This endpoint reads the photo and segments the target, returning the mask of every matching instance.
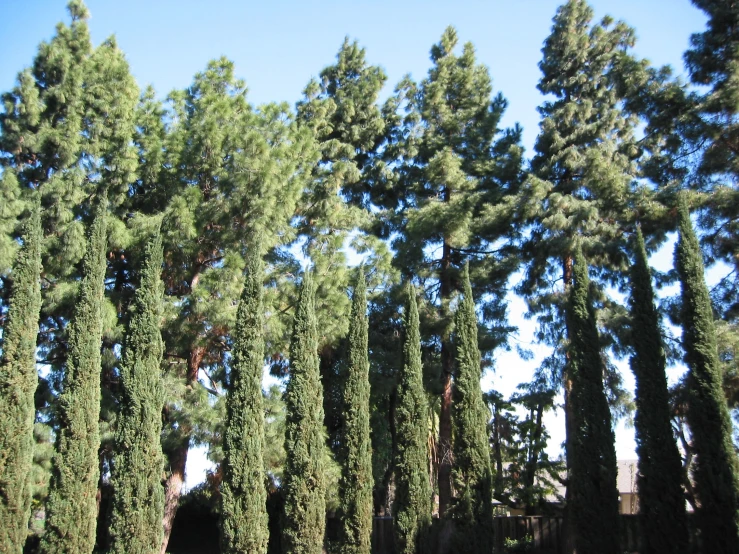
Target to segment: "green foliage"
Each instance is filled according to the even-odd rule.
[[[38,382],[36,367],[36,348],[41,297],[40,275],[41,271],[41,242],[42,236],[40,206],[36,205],[26,221],[22,246],[17,255],[12,270],[12,291],[9,304],[7,320],[2,337],[2,361],[0,365],[0,551],[15,554],[21,553],[26,540],[32,495],[31,473],[34,453],[34,425],[35,413],[34,396]]]
[[[393,511],[397,553],[403,554],[416,554],[425,552],[431,521],[431,494],[428,457],[427,430],[428,407],[423,385],[419,318],[414,287],[410,283],[407,287],[407,302],[404,316],[405,334],[403,353],[403,367],[398,377],[397,402],[395,412],[395,452],[394,463],[396,491]]]
[[[189,445],[220,440],[214,430],[220,422],[211,404],[226,379],[229,360],[227,355],[243,282],[244,260],[251,235],[261,233],[270,285],[264,296],[266,317],[265,340],[273,358],[280,359],[288,336],[287,316],[294,285],[288,277],[299,264],[282,248],[296,237],[290,224],[302,192],[306,188],[317,153],[311,131],[299,128],[286,104],[269,104],[255,109],[247,102],[245,83],[235,77],[233,63],[224,58],[210,62],[187,90],[172,93],[164,127],[151,124],[151,133],[137,136],[140,157],[145,161],[136,190],[143,192],[142,203],[166,205],[162,226],[166,255],[163,273],[166,317],[163,333],[167,355],[186,362],[171,366],[171,382],[179,381],[167,401],[164,447],[172,470],[168,479],[167,531],[175,513]],[[161,107],[144,98],[138,115],[144,121],[152,121]],[[207,390],[198,381],[198,373],[205,372],[211,383]]]
[[[534,539],[531,535],[527,535],[520,539],[513,539],[506,537],[503,542],[504,546],[504,554],[521,554],[533,552],[535,547],[535,543]]]
[[[164,463],[160,440],[161,428],[161,413],[164,402],[164,392],[161,371],[163,344],[160,333],[162,294],[161,274],[162,260],[161,236],[157,234],[148,244],[140,284],[130,309],[130,317],[120,373],[121,383],[121,400],[117,423],[111,481],[113,486],[112,512],[109,531],[111,539],[110,553],[155,554],[159,552],[162,539],[162,519],[164,512],[164,491],[161,483]]]
[[[237,315],[225,426],[222,495],[221,544],[223,552],[261,554],[266,552],[269,535],[266,503],[267,496],[263,455],[264,445],[264,414],[261,384],[264,359],[263,274],[261,252],[258,239],[252,241],[247,260],[247,273]]]
[[[6,277],[16,256],[18,244],[14,239],[17,224],[22,214],[25,204],[20,185],[14,171],[6,168],[0,176],[0,276]]]
[[[739,143],[739,39],[739,9],[732,3],[719,0],[693,0],[693,4],[708,17],[705,31],[691,35],[691,47],[685,52],[684,57],[692,82],[700,87],[692,96],[693,103],[689,112],[697,131],[682,134],[682,142],[686,144],[694,162],[691,166],[691,186],[701,188],[706,194],[704,207],[698,221],[700,226],[709,231],[700,239],[710,259],[721,259],[735,268],[739,267],[739,218],[739,193],[736,187],[736,181],[739,174],[739,159],[737,147]],[[739,312],[739,299],[736,274],[728,277],[712,292],[712,296],[720,300],[718,307],[734,320]]]
[[[364,50],[356,43],[345,39],[333,64],[321,70],[318,80],[312,80],[305,89],[303,99],[296,104],[297,122],[314,135],[320,156],[312,171],[312,181],[305,191],[295,225],[300,236],[305,238],[303,252],[313,261],[313,276],[316,282],[316,314],[319,333],[319,353],[321,360],[321,376],[324,387],[324,411],[330,446],[337,455],[341,446],[343,376],[340,339],[346,335],[350,312],[350,302],[346,292],[350,285],[351,276],[344,247],[350,240],[352,248],[362,253],[376,255],[374,266],[380,272],[388,271],[389,259],[387,245],[368,233],[376,224],[376,217],[368,210],[371,184],[378,160],[377,152],[384,136],[385,122],[377,105],[378,97],[386,79],[383,69],[367,64]]]
[[[618,493],[616,486],[617,470],[611,416],[603,384],[604,368],[590,290],[587,264],[578,243],[574,257],[573,284],[570,288],[566,311],[567,326],[570,337],[568,352],[569,361],[567,372],[571,385],[567,393],[570,410],[566,448],[569,467],[567,507],[576,551],[585,553],[616,554],[619,550]]]
[[[317,333],[314,306],[315,285],[310,274],[306,273],[303,279],[293,325],[293,333],[290,349],[290,375],[286,391],[286,405],[287,409],[285,443],[286,457],[283,486],[285,501],[282,523],[282,552],[293,554],[320,554],[323,548],[326,508],[326,483],[323,464],[324,440],[322,387],[319,373],[317,349]]]
[[[602,352],[603,345],[620,349],[617,316],[625,311],[605,295],[604,285],[621,281],[628,267],[623,226],[641,209],[655,210],[648,195],[635,188],[639,174],[635,161],[641,153],[634,137],[637,119],[624,111],[623,60],[634,43],[634,32],[626,24],[607,18],[593,24],[593,9],[583,0],[568,0],[555,14],[551,33],[544,42],[539,91],[549,97],[539,109],[543,116],[532,162],[532,174],[526,181],[519,199],[519,215],[522,225],[522,256],[526,262],[524,277],[517,291],[527,297],[530,313],[540,320],[539,338],[555,349],[542,368],[552,384],[564,385],[569,478],[567,496],[575,548],[584,552],[608,553],[618,550],[616,468],[609,404],[618,409],[626,403],[618,374]],[[595,301],[601,309],[603,323],[615,330],[599,336],[595,315]],[[582,251],[596,268],[597,281],[591,285]]]
[[[348,554],[371,554],[372,519],[373,511],[372,496],[373,479],[372,472],[372,457],[370,431],[370,393],[368,347],[368,329],[366,287],[364,268],[360,267],[353,295],[352,308],[348,339],[347,370],[343,399],[342,450],[340,460],[342,475],[339,484],[339,517],[341,524],[340,534],[336,551]]]
[[[507,506],[523,509],[528,516],[549,513],[548,499],[557,497],[558,481],[561,477],[564,466],[562,459],[550,459],[546,451],[549,435],[543,421],[544,412],[554,409],[555,392],[540,375],[533,382],[517,385],[520,392],[514,393],[508,401],[494,391],[485,394],[485,398],[492,411],[491,432],[492,459],[495,464],[494,498]],[[518,414],[521,410],[526,414],[522,419]]]
[[[631,341],[634,351],[631,361],[631,367],[636,379],[636,402],[637,410],[634,423],[637,448],[639,472],[637,478],[639,498],[639,510],[643,517],[641,527],[645,552],[657,554],[664,552],[684,553],[688,551],[688,530],[682,486],[682,463],[672,431],[667,381],[665,372],[666,360],[661,333],[659,315],[655,307],[651,276],[641,228],[637,227],[633,248],[635,261],[630,272],[630,289]]]
[[[696,84],[711,87],[702,98],[699,107],[703,122],[703,138],[708,140],[708,145],[702,149],[702,155],[698,169],[703,175],[722,174],[739,175],[739,158],[733,148],[739,139],[739,127],[733,117],[737,114],[739,95],[739,84],[736,79],[737,73],[739,34],[737,27],[739,20],[739,10],[735,5],[719,0],[692,0],[693,4],[705,13],[708,18],[706,31],[691,35],[691,48],[687,50],[684,57],[692,81]]]
[[[453,449],[454,457],[453,480],[457,497],[452,512],[455,523],[455,550],[461,552],[488,554],[492,548],[492,507],[493,477],[490,465],[490,450],[487,430],[490,413],[484,402],[480,384],[481,376],[481,360],[477,342],[478,324],[469,278],[469,268],[466,264],[463,274],[464,296],[457,309],[455,318],[456,372],[454,384],[454,438]]]
[[[59,401],[59,425],[47,511],[46,531],[42,539],[41,550],[44,554],[87,554],[94,549],[97,508],[96,501],[99,473],[98,451],[100,440],[98,423],[100,411],[101,389],[100,381],[101,365],[102,313],[105,269],[107,200],[104,195],[97,199],[96,215],[90,231],[87,250],[83,263],[83,279],[80,286],[73,318],[69,325],[68,353],[62,390]]]
[[[619,74],[620,61],[634,42],[634,31],[621,22],[614,24],[608,17],[600,23],[592,23],[593,11],[584,0],[570,0],[558,9],[551,32],[542,49],[543,57],[539,64],[542,74],[538,87],[540,93],[551,96],[539,109],[543,116],[532,162],[532,172],[522,189],[519,201],[519,214],[523,237],[521,254],[526,263],[524,278],[517,290],[527,298],[530,312],[538,316],[541,326],[540,337],[556,349],[556,373],[564,370],[563,307],[566,301],[566,287],[571,284],[572,253],[576,242],[580,242],[591,263],[598,268],[598,287],[609,280],[620,280],[629,265],[625,252],[622,224],[630,220],[637,210],[655,210],[631,188],[638,174],[634,161],[639,153],[633,134],[637,120],[623,111],[623,96],[619,84],[624,76]],[[598,300],[607,305],[609,300],[599,291]]]
[[[698,521],[703,547],[706,552],[739,552],[739,463],[732,441],[732,426],[722,388],[722,372],[718,357],[716,335],[710,298],[705,282],[701,250],[692,227],[685,194],[679,196],[678,213],[679,239],[675,249],[675,265],[680,279],[682,308],[683,342],[686,363],[689,369],[687,380],[688,423],[690,427],[696,459],[693,477],[699,502]]]
[[[406,77],[384,107],[390,130],[385,159],[398,167],[377,190],[377,203],[387,211],[388,224],[396,234],[392,244],[396,254],[392,262],[404,274],[419,282],[428,295],[429,306],[435,306],[426,319],[430,324],[429,332],[436,337],[440,380],[441,404],[438,447],[440,512],[443,516],[451,501],[452,390],[453,352],[451,341],[452,313],[449,307],[459,283],[457,270],[465,260],[471,261],[473,286],[481,291],[483,320],[482,347],[486,354],[506,340],[504,293],[507,278],[516,266],[509,242],[497,242],[511,231],[515,194],[521,182],[521,163],[520,128],[501,129],[499,125],[507,104],[502,95],[492,96],[492,82],[487,68],[477,62],[473,45],[466,43],[460,54],[455,53],[458,41],[456,30],[449,26],[431,50],[432,67],[420,86]]]

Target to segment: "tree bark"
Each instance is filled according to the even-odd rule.
[[[162,524],[164,533],[160,554],[166,554],[167,549],[185,478],[185,471],[190,442],[191,429],[180,426],[181,440],[177,447],[168,453],[170,472],[165,483],[165,510]],[[205,353],[205,348],[201,346],[194,346],[188,354],[188,368],[186,377],[188,385],[192,386],[196,383],[200,366]]]
[[[439,426],[439,439],[437,447],[437,455],[439,467],[438,474],[439,498],[439,515],[440,519],[444,517],[451,503],[452,497],[452,489],[451,476],[453,464],[452,439],[452,390],[453,356],[448,329],[443,332],[441,339],[441,380],[442,390]],[[452,290],[450,271],[451,261],[451,249],[445,237],[443,248],[440,275],[440,294],[442,318],[447,319],[448,305]]]
[[[541,450],[539,445],[543,431],[543,423],[542,423],[544,407],[540,402],[531,414],[532,419],[535,419],[535,425],[534,430],[530,439],[530,447],[526,469],[524,473],[524,482],[525,490],[530,491],[527,495],[525,510],[526,515],[535,515],[535,507],[532,502],[532,498],[530,492],[535,484],[536,472],[537,467]]]
[[[573,420],[570,399],[572,388],[572,381],[566,364],[563,369],[564,397],[564,403],[565,427],[566,434],[565,443],[565,459],[568,478],[565,496],[565,503],[568,507],[571,500],[571,492],[569,484],[570,458],[568,454],[571,450],[570,442],[573,437]],[[569,509],[566,509],[564,521],[565,543],[565,552],[574,552],[574,537],[575,537],[572,518],[569,515]],[[573,275],[574,259],[572,255],[568,255],[562,261],[563,267],[564,294],[567,295],[573,282]],[[568,340],[571,336],[571,330],[565,325]],[[569,354],[565,356],[569,359]]]
[[[178,505],[179,500],[184,482],[188,449],[186,445],[177,449],[170,454],[170,473],[165,484],[165,508],[163,522],[163,526],[164,534],[160,554],[166,554],[167,549]]]

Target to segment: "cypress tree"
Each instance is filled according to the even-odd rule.
[[[661,335],[659,315],[656,309],[647,254],[641,229],[637,227],[634,243],[634,261],[630,273],[630,288],[631,342],[634,352],[630,362],[636,383],[635,400],[637,409],[634,422],[638,457],[638,467],[637,484],[639,496],[639,510],[643,517],[641,526],[644,554],[683,553],[688,552],[688,536],[685,503],[682,490],[682,467],[680,455],[673,437],[666,374],[666,357]]]
[[[464,296],[455,314],[456,356],[456,374],[454,384],[454,441],[453,445],[454,461],[453,480],[457,497],[453,510],[455,525],[455,551],[472,553],[489,554],[493,548],[492,537],[492,502],[493,482],[490,461],[490,449],[487,428],[490,413],[484,402],[480,382],[481,377],[480,354],[478,346],[478,322],[469,277],[468,263],[463,272]]]
[[[691,430],[696,457],[693,474],[696,492],[700,505],[698,512],[698,521],[704,552],[739,553],[739,465],[732,441],[732,425],[722,387],[722,374],[717,352],[716,337],[710,296],[704,280],[704,269],[700,247],[692,226],[685,196],[680,194],[678,209],[678,224],[679,238],[675,250],[675,263],[681,283],[681,310],[685,361],[689,369],[687,381],[688,395],[687,420]]]
[[[397,397],[395,414],[396,448],[394,463],[396,488],[393,510],[396,551],[400,554],[414,554],[425,551],[427,536],[431,523],[432,510],[427,447],[427,430],[428,408],[423,383],[419,318],[414,287],[409,284],[407,288],[408,298],[404,317],[405,333],[403,352],[403,367],[398,377]]]
[[[286,390],[286,429],[285,446],[286,456],[283,486],[285,501],[282,523],[282,549],[287,554],[322,554],[325,526],[325,500],[326,488],[323,464],[324,448],[323,403],[317,349],[317,333],[314,306],[315,289],[312,276],[306,272],[301,288],[294,321],[290,350],[290,376]]]
[[[592,304],[587,264],[578,242],[574,256],[573,281],[565,310],[570,339],[568,351],[568,374],[571,380],[570,400],[572,433],[568,433],[566,449],[569,466],[568,487],[570,493],[567,506],[575,551],[579,554],[617,554],[619,550],[618,492],[616,487],[617,469],[611,416],[603,384],[604,368],[594,310]]]
[[[101,314],[104,290],[106,236],[106,214],[107,202],[104,195],[100,199],[89,237],[87,249],[83,262],[83,273],[73,317],[69,325],[68,354],[58,412],[59,427],[47,508],[46,528],[41,544],[42,554],[89,554],[94,549],[97,512],[96,498],[99,475],[98,450],[100,443],[99,429],[102,322]]]
[[[40,206],[36,205],[26,222],[22,248],[17,254],[11,275],[13,280],[6,325],[3,330],[2,347],[2,363],[0,367],[0,551],[15,554],[21,553],[26,539],[32,494],[30,481],[34,447],[33,429],[35,413],[34,396],[38,381],[36,366],[36,349],[41,303],[40,275],[41,269],[41,233]]]
[[[266,553],[269,534],[266,504],[267,498],[263,456],[264,442],[264,414],[261,381],[264,357],[263,274],[260,240],[253,240],[248,253],[246,277],[238,309],[225,422],[223,473],[224,477],[222,485],[221,548],[224,553],[233,554],[241,553],[258,554]]]
[[[349,330],[348,365],[344,391],[341,464],[342,473],[339,485],[339,513],[341,525],[338,553],[347,554],[371,554],[372,517],[373,504],[372,495],[373,480],[372,469],[372,452],[370,434],[370,397],[368,343],[368,328],[365,271],[360,267],[354,292]]]
[[[160,438],[162,424],[161,413],[164,402],[164,392],[160,368],[163,351],[163,344],[160,331],[162,295],[163,289],[160,277],[162,262],[161,236],[158,232],[147,246],[140,286],[133,300],[121,371],[121,404],[117,425],[112,473],[113,494],[110,533],[112,544],[110,552],[116,554],[158,554],[162,539],[162,520],[164,508],[164,496],[162,477],[164,464]]]

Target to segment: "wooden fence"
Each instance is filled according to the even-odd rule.
[[[504,552],[506,539],[521,541],[531,538],[533,544],[534,552],[545,554],[564,554],[564,526],[562,517],[532,516],[501,516],[493,518],[493,529],[496,552]]]
[[[494,533],[495,549],[493,554],[505,554],[506,539],[517,541],[531,540],[533,549],[528,551],[534,554],[567,554],[564,519],[561,517],[533,516],[494,516]],[[620,519],[620,552],[638,554],[641,550],[639,526],[641,516],[621,514]],[[373,523],[373,554],[395,554],[393,540],[392,517],[375,517]],[[689,526],[693,547],[697,548],[694,526],[691,518],[689,518]]]

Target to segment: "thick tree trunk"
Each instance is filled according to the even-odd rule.
[[[439,440],[437,446],[437,455],[439,467],[438,479],[439,493],[439,518],[444,517],[451,503],[452,497],[452,489],[451,476],[453,464],[452,439],[452,392],[453,356],[448,329],[441,336],[441,380],[442,390],[439,429]],[[440,294],[442,318],[447,319],[448,305],[452,290],[450,270],[451,262],[451,249],[449,243],[444,239],[440,275]]]
[[[170,473],[165,484],[165,508],[163,522],[163,526],[164,534],[160,554],[165,554],[166,552],[174,521],[185,477],[185,471],[188,449],[187,447],[181,447],[170,454]]]
[[[166,552],[185,478],[185,471],[190,442],[190,436],[191,430],[182,425],[179,429],[181,436],[181,440],[178,446],[168,454],[170,473],[165,482],[165,510],[162,524],[164,533],[160,554],[165,554]],[[198,372],[205,352],[204,346],[197,346],[192,348],[188,356],[188,368],[186,377],[188,385],[194,385],[197,381]]]
[[[572,388],[572,381],[566,365],[563,369],[565,430],[566,431],[565,446],[565,457],[568,480],[565,497],[566,506],[568,506],[571,500],[571,493],[569,484],[570,458],[568,454],[571,450],[570,442],[573,437],[573,421],[571,404],[570,400]],[[570,254],[562,260],[563,268],[564,294],[568,294],[570,288],[573,282],[573,275],[574,259]],[[569,510],[566,508],[564,521],[565,533],[565,552],[574,552],[574,531],[572,518],[569,517]],[[570,329],[566,327],[567,338],[569,339],[571,335]]]

